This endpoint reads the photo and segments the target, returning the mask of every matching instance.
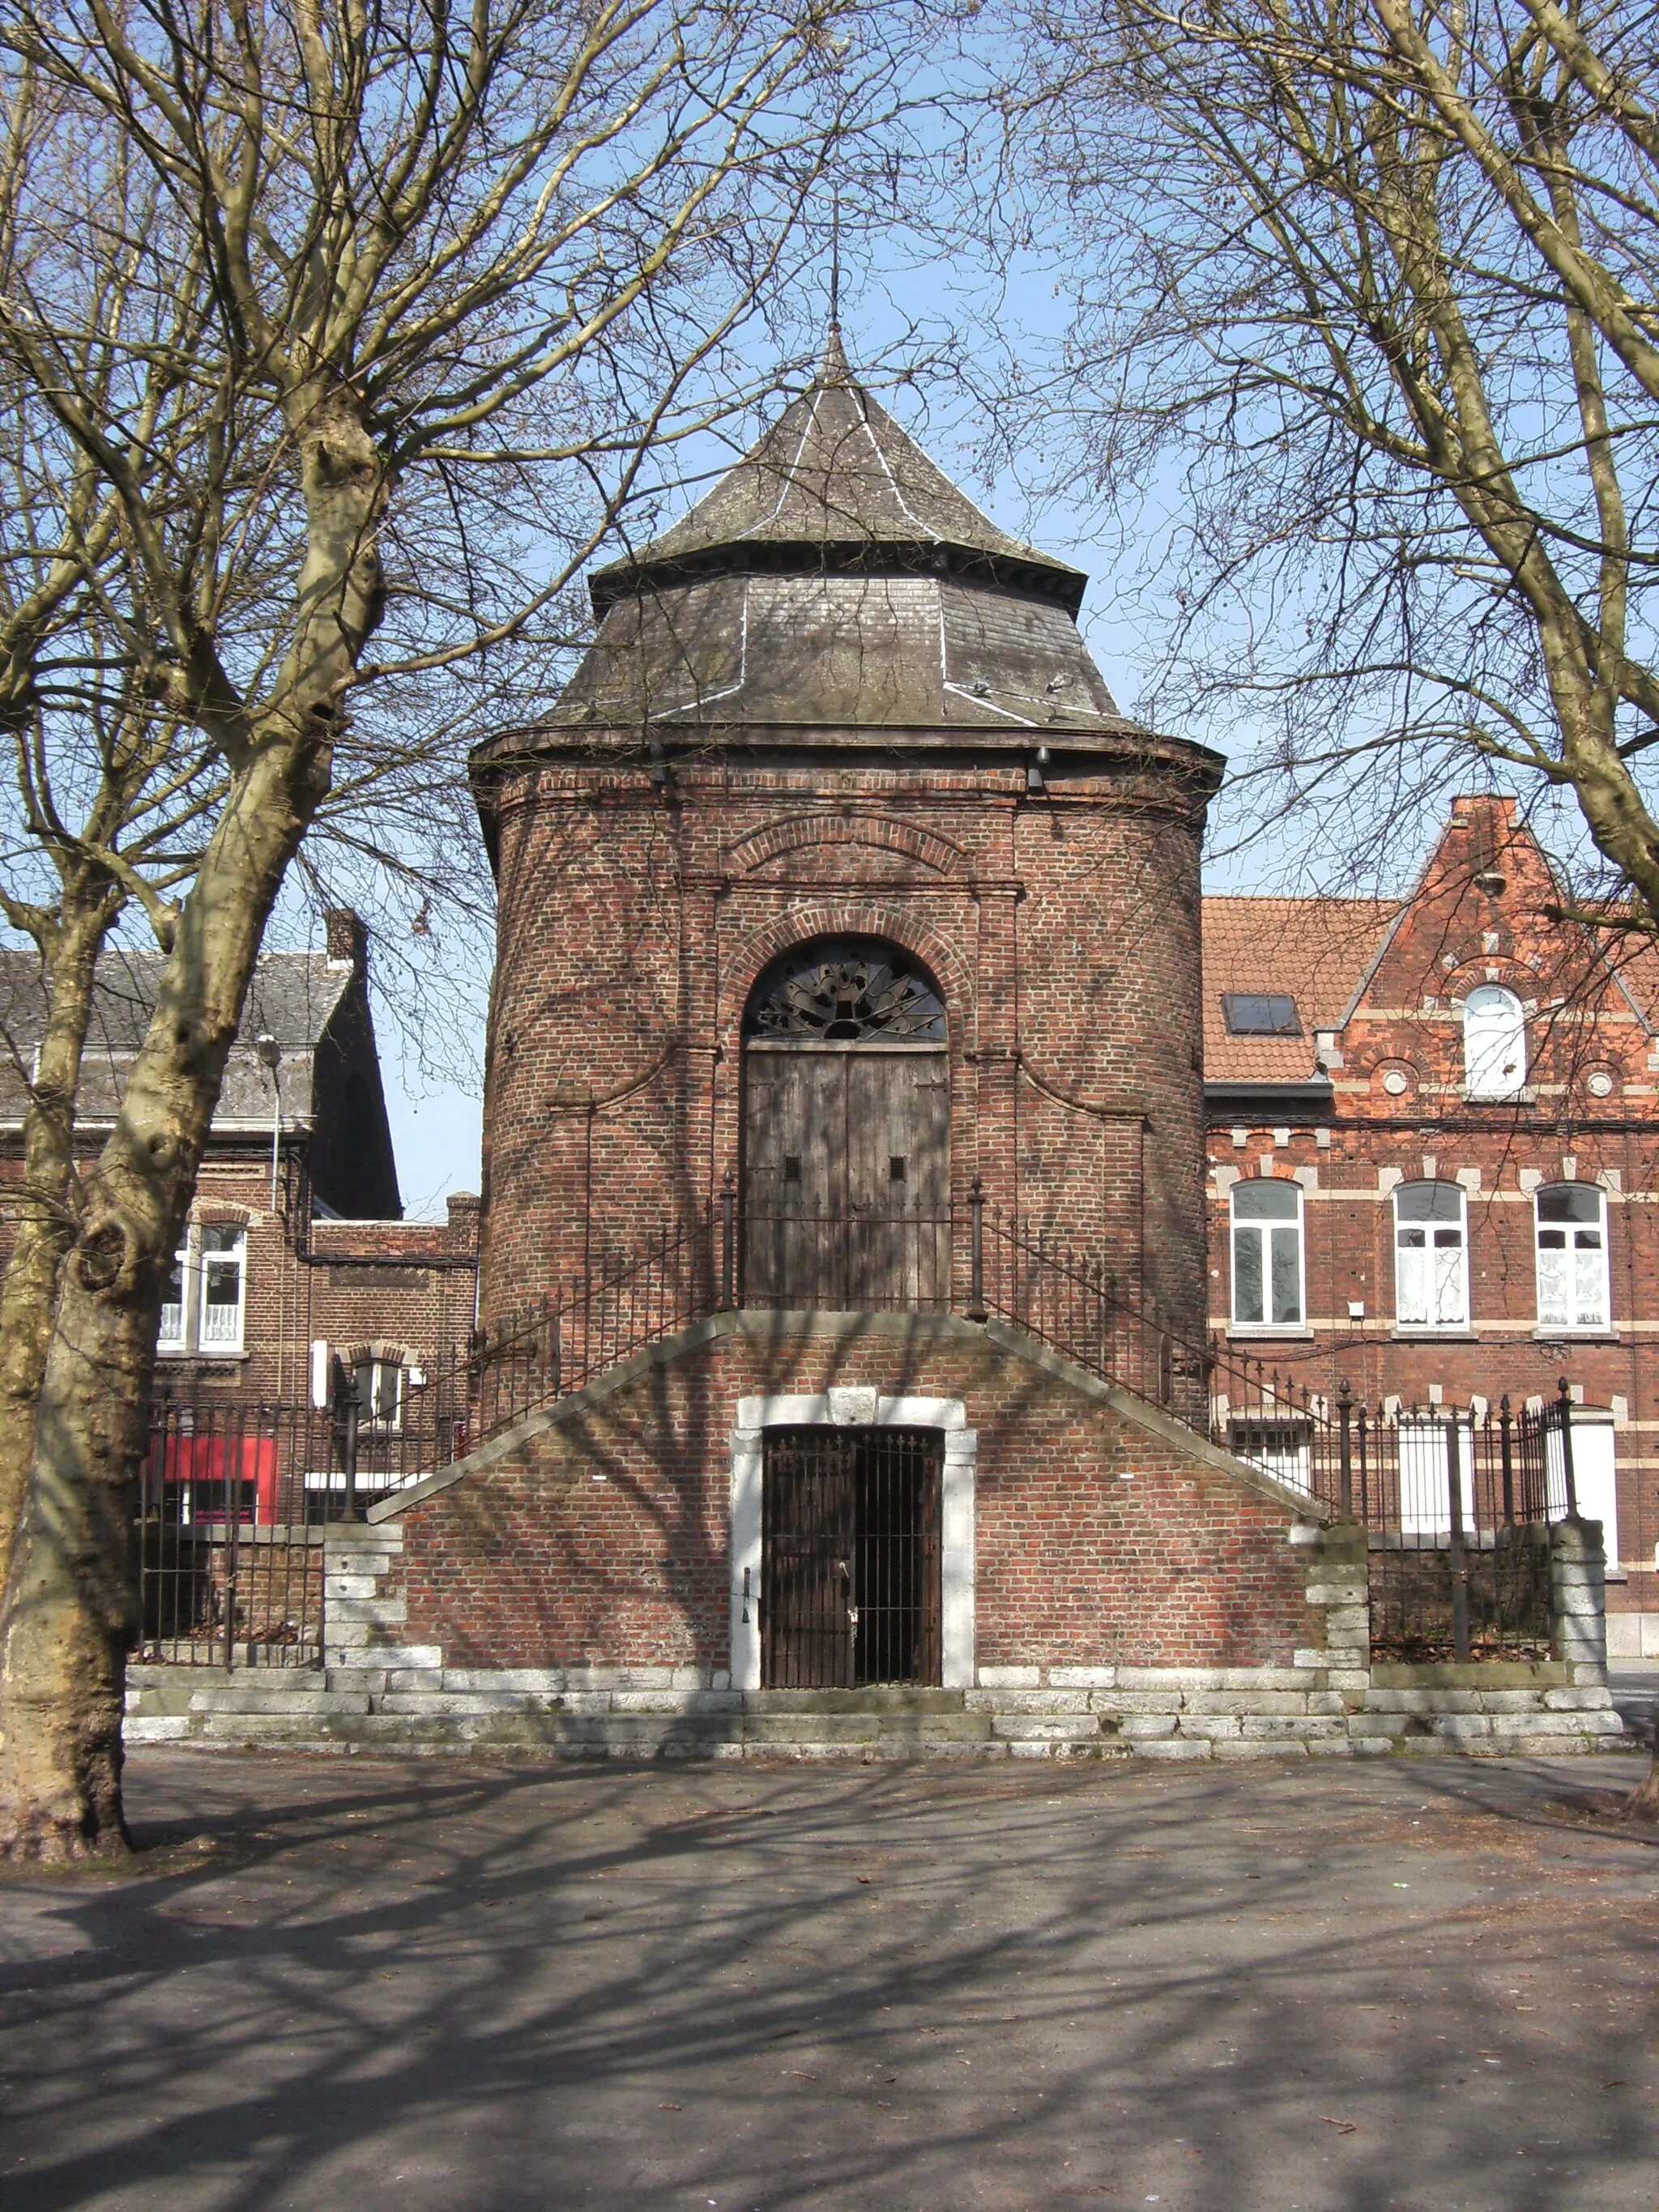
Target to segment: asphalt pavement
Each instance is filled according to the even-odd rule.
[[[1248,1767],[561,1766],[155,1752],[131,1759],[131,1810],[146,1853],[131,1875],[10,1876],[0,1887],[0,2207],[19,2212],[509,2212],[568,2207],[887,2212],[1095,2205],[1194,2212],[1655,2212],[1659,1838],[1613,1828],[1599,1810],[1643,1771],[1630,1755],[1559,1762],[1304,1759]]]

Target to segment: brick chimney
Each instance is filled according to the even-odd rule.
[[[368,929],[362,919],[351,908],[339,908],[327,910],[325,915],[327,955],[331,961],[348,962],[361,972],[366,970],[368,963]]]

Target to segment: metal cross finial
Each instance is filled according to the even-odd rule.
[[[833,189],[830,285],[830,327],[832,335],[839,335],[841,215],[840,216],[839,185]]]

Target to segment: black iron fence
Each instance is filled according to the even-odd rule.
[[[730,1181],[713,1212],[651,1232],[628,1253],[604,1257],[551,1294],[441,1350],[428,1368],[337,1370],[326,1406],[245,1406],[228,1393],[160,1403],[139,1489],[140,1656],[228,1666],[312,1664],[320,1651],[324,1602],[322,1535],[331,1520],[356,1519],[373,1500],[451,1464],[518,1419],[550,1406],[711,1312],[743,1306],[950,1310],[1008,1322],[1085,1371],[1154,1406],[1307,1498],[1328,1516],[1364,1525],[1370,1547],[1373,1650],[1413,1658],[1547,1652],[1550,1638],[1547,1523],[1576,1511],[1570,1394],[1523,1408],[1364,1407],[1342,1389],[1324,1396],[1232,1348],[1197,1338],[1122,1285],[1100,1257],[1066,1248],[1050,1230],[990,1207],[976,1180],[963,1218],[927,1213],[739,1216]]]

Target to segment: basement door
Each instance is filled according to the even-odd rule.
[[[814,1426],[772,1429],[766,1433],[763,1475],[761,1615],[763,1686],[773,1688],[844,1688],[884,1684],[937,1685],[940,1680],[940,1514],[943,1432],[929,1430]]]
[[[805,1046],[756,1042],[745,1048],[744,1299],[748,1304],[856,1311],[949,1305],[949,1051],[944,1046]]]

